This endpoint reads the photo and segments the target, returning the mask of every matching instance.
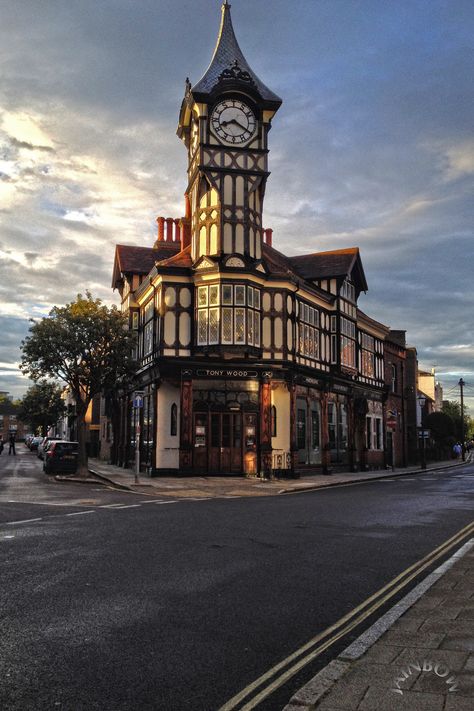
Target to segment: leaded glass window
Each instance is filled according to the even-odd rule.
[[[207,345],[208,341],[208,313],[207,309],[198,310],[198,345]]]
[[[199,308],[208,306],[208,287],[206,286],[201,286],[199,287],[198,288],[198,306]]]
[[[235,343],[238,344],[245,343],[245,309],[241,308],[235,308]]]
[[[231,344],[233,341],[233,326],[232,322],[233,310],[232,308],[222,308],[222,342],[224,343]]]
[[[245,305],[245,286],[241,285],[236,285],[235,288],[235,304],[238,305]]]
[[[233,290],[232,285],[225,284],[227,285],[223,285],[222,290],[222,303],[225,305],[232,305],[233,302],[232,293]]]
[[[209,344],[217,344],[219,341],[219,308],[213,308],[209,310]]]
[[[211,285],[209,288],[209,304],[210,306],[214,306],[218,305],[219,301],[219,285]]]

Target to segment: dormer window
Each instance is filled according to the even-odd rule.
[[[349,279],[346,279],[343,283],[341,288],[340,295],[343,298],[355,304],[356,302],[356,298],[355,287]]]

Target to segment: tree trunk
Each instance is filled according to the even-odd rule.
[[[86,428],[85,417],[87,412],[88,404],[84,403],[76,402],[77,424],[78,452],[78,468],[77,472],[80,477],[87,478],[88,474],[88,458],[86,444]]]

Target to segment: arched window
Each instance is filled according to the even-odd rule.
[[[277,434],[277,411],[275,406],[271,406],[271,436],[276,438]]]
[[[174,402],[171,407],[170,433],[172,437],[177,435],[178,420],[177,413],[177,406]]]

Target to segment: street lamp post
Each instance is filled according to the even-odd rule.
[[[422,470],[426,469],[426,461],[425,438],[425,432],[423,429],[423,410],[426,400],[426,398],[420,393],[417,398],[420,410],[420,426],[418,431],[421,436],[422,441],[421,446],[419,441],[419,447],[421,451],[421,468]]]

